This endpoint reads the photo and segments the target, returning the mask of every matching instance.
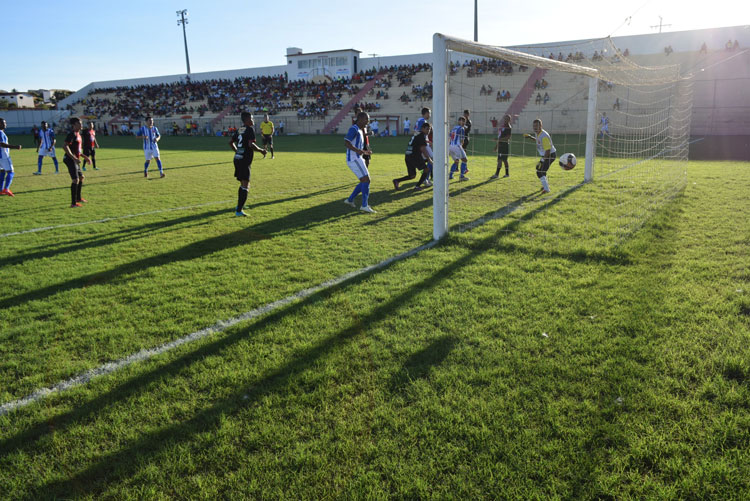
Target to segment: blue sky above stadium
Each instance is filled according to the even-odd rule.
[[[45,0],[28,3],[12,2],[14,9],[3,13],[3,43],[6,56],[0,76],[0,89],[68,88],[74,91],[93,81],[185,73],[185,62],[182,29],[177,26],[176,10],[189,10],[187,31],[191,71],[200,72],[284,64],[286,47],[300,47],[306,52],[351,48],[362,51],[362,57],[375,53],[383,56],[429,52],[434,31],[472,40],[474,0],[433,0],[422,2],[386,0],[359,3],[355,10],[351,1],[333,0],[322,2],[283,0],[261,2],[130,0],[123,2],[89,2],[84,5]],[[634,2],[599,0],[513,2],[479,0],[479,42],[497,45],[515,45],[575,39],[653,33],[661,15],[665,32],[750,24],[750,4],[744,0],[726,0],[713,7],[696,8],[682,0],[642,0]]]

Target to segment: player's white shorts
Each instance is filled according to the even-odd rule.
[[[347,163],[350,169],[355,175],[359,179],[366,176],[369,176],[369,172],[362,157],[356,157],[352,160],[348,160]]]
[[[158,147],[154,147],[149,149],[144,149],[145,160],[148,161],[152,159],[153,158],[160,158],[160,155]]]
[[[605,125],[601,127],[601,132],[609,134],[609,125]]]
[[[12,163],[10,158],[8,157],[4,157],[0,158],[0,170],[6,171],[8,172],[12,172],[14,171]]]
[[[43,156],[56,157],[55,151],[55,147],[54,146],[49,150],[45,148],[40,148],[38,154],[38,156]]]
[[[449,154],[452,159],[457,160],[466,159],[467,157],[465,152],[461,145],[454,144],[449,146]]]

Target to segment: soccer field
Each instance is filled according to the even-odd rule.
[[[226,138],[165,138],[160,144],[166,177],[144,179],[140,140],[100,137],[99,171],[86,171],[83,209],[69,209],[69,180],[63,163],[57,176],[49,158],[38,177],[34,149],[13,151],[15,198],[0,197],[0,405],[14,404],[0,414],[0,498],[151,499],[191,498],[258,499],[383,498],[496,499],[596,498],[615,499],[750,498],[750,207],[750,163],[689,162],[687,188],[617,246],[588,241],[577,220],[597,212],[593,186],[579,187],[583,169],[551,174],[552,196],[531,197],[538,188],[533,156],[512,158],[510,179],[487,181],[495,169],[491,152],[470,161],[470,182],[451,184],[452,221],[457,231],[436,246],[300,296],[296,294],[428,244],[432,235],[432,191],[394,190],[390,179],[404,175],[404,137],[373,141],[371,204],[379,213],[366,215],[342,203],[357,182],[345,163],[342,137],[277,137],[275,161],[255,156],[246,218],[232,217],[238,187]],[[216,331],[23,406],[16,403],[35,392],[211,327]],[[250,312],[244,321],[221,325]]]

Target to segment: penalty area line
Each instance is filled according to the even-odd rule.
[[[409,258],[424,250],[434,247],[439,241],[434,240],[375,264],[350,272],[252,310],[230,319],[222,321],[178,339],[151,349],[145,349],[121,359],[107,363],[49,387],[40,389],[25,397],[0,405],[0,416],[4,415],[41,400],[51,395],[64,392],[86,384],[95,378],[113,373],[138,362],[144,361],[184,345],[224,331],[242,322],[253,319],[310,296],[376,270],[382,269],[396,262]]]

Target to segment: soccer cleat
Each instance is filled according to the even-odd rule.
[[[415,185],[414,190],[415,191],[420,191],[424,189],[424,186],[419,185]]]
[[[399,183],[398,181],[394,179],[393,182],[394,188],[395,190],[399,190]]]
[[[7,190],[4,189],[0,190],[0,195],[6,195],[6,191]]]
[[[493,174],[495,175],[490,176],[490,179],[498,179],[499,176],[497,174]]]
[[[77,201],[80,203],[86,203],[87,201],[86,199],[82,198]]]
[[[275,159],[275,156],[272,155],[271,159]]]
[[[94,167],[94,170],[98,170],[97,171],[101,169]]]
[[[87,170],[85,166],[83,168],[82,166],[82,171],[86,171]]]
[[[544,188],[541,189],[541,194],[548,194],[552,191],[548,190],[547,190]]]
[[[148,173],[146,172],[144,172],[144,177],[148,178],[146,177],[148,177]]]
[[[448,179],[451,180],[453,179],[453,174],[450,174]]]
[[[160,178],[164,178],[165,176],[164,172],[163,174],[162,172],[160,175]]]
[[[235,213],[235,217],[245,217],[248,215],[242,211],[236,211]]]
[[[352,207],[356,207],[355,203],[347,198],[347,199],[344,200],[344,203]]]
[[[79,203],[74,203],[76,204],[71,204],[70,208],[78,208],[83,206]]]
[[[460,176],[459,181],[469,181],[467,180],[471,179],[466,176]]]
[[[505,178],[509,177],[509,174],[507,173],[502,177]]]
[[[5,189],[4,191],[3,189],[3,194],[8,195],[8,196],[13,197],[15,196],[11,190],[9,189]]]
[[[377,212],[373,209],[368,205],[369,206],[364,206],[360,207],[360,211],[370,213],[375,213]]]
[[[53,173],[55,174],[59,174],[59,171],[57,170]]]
[[[32,173],[35,175],[42,175],[41,171],[37,171],[37,172]]]
[[[423,185],[426,187],[432,186],[434,184],[428,179],[424,181]]]

